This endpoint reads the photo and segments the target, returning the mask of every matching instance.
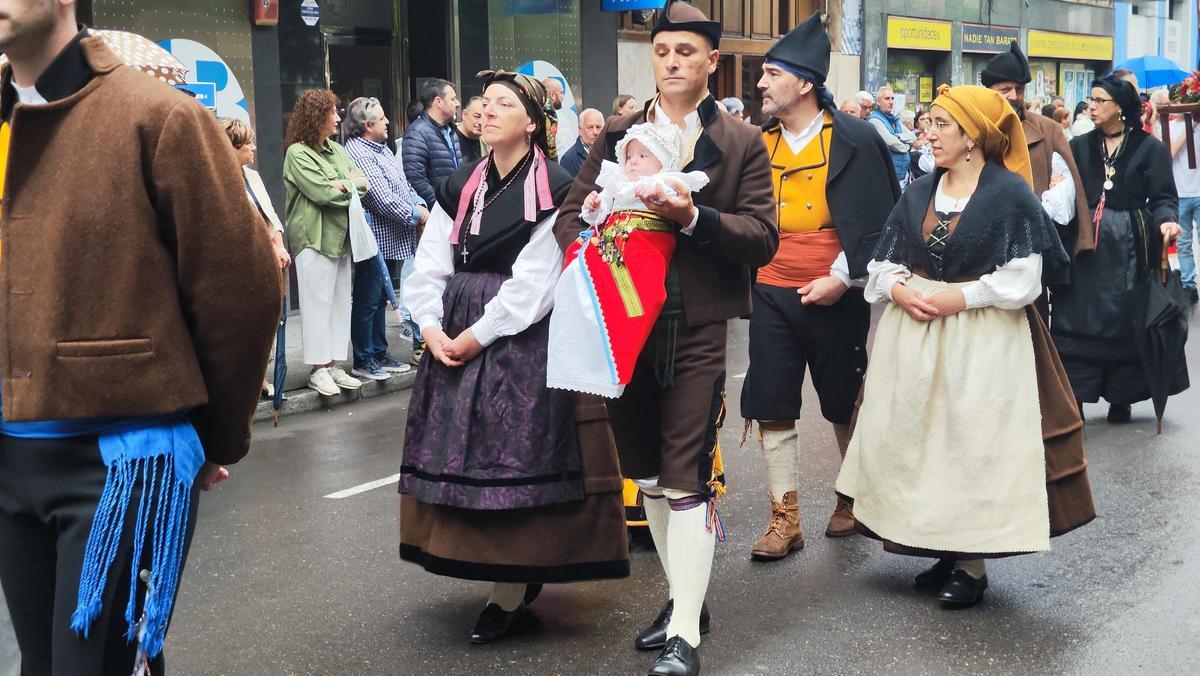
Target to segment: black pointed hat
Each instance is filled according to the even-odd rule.
[[[708,39],[713,49],[718,49],[722,30],[721,24],[708,18],[702,11],[691,4],[682,0],[668,0],[664,9],[660,12],[658,20],[651,32],[651,39],[660,32],[669,31],[684,31],[697,33]]]
[[[986,87],[990,87],[997,83],[1009,81],[1021,84],[1026,84],[1032,81],[1028,61],[1015,40],[1010,45],[1009,52],[1000,53],[990,59],[980,76],[981,84]]]
[[[814,11],[807,20],[799,24],[779,40],[766,54],[766,58],[812,73],[819,80],[813,84],[824,84],[829,68],[831,45],[819,11]]]

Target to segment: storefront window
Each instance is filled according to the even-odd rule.
[[[1059,94],[1057,67],[1056,62],[1048,60],[1031,60],[1029,64],[1032,77],[1032,81],[1026,88],[1026,101],[1037,100],[1039,106],[1044,105],[1049,102],[1051,98]]]
[[[919,109],[927,108],[932,99],[936,63],[940,56],[921,52],[889,50],[888,55],[886,77],[888,85],[892,88],[897,96],[897,111],[902,108],[907,108],[915,111]]]

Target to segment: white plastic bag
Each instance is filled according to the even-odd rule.
[[[351,201],[349,207],[349,233],[351,246],[352,260],[356,263],[376,257],[379,251],[377,242],[367,222],[365,212],[356,188],[351,183]]]

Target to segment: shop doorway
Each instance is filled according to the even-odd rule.
[[[452,33],[451,16],[452,2],[429,2],[425,0],[405,0],[404,24],[406,36],[409,75],[408,84],[408,100],[416,99],[424,82],[432,78],[444,79],[452,82],[456,80],[451,57],[450,37]],[[473,73],[463,75],[469,82],[457,83],[469,92],[479,88]],[[462,95],[466,92],[459,92],[462,102],[470,97]],[[486,20],[486,14],[477,19]]]
[[[344,108],[357,97],[371,97],[380,101],[389,119],[389,137],[394,140],[402,132],[402,128],[398,93],[395,86],[397,80],[394,66],[391,33],[383,31],[376,32],[359,29],[351,34],[324,33],[329,87],[339,98]]]

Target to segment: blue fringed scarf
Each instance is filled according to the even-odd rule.
[[[139,487],[132,557],[129,600],[124,615],[128,625],[127,640],[138,639],[141,653],[152,659],[161,651],[179,581],[190,510],[191,486],[204,461],[203,448],[193,426],[188,421],[100,435],[99,444],[102,459],[108,469],[106,483],[94,517],[85,552],[79,584],[77,607],[72,616],[71,629],[85,638],[92,623],[101,611],[107,578],[120,546],[128,510]],[[149,541],[151,566],[141,619],[135,618],[136,594],[144,547]]]

